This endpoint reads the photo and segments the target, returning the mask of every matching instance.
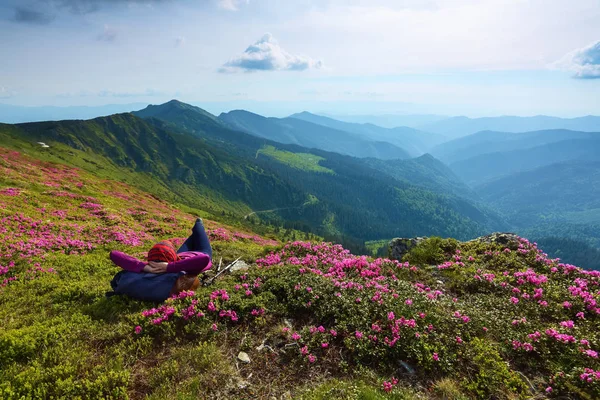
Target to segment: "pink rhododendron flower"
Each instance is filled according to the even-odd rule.
[[[562,321],[560,324],[561,326],[569,329],[573,329],[574,327],[574,322],[571,320],[567,321]]]
[[[598,357],[598,352],[589,349],[584,351],[584,353],[590,357],[597,359]]]
[[[434,361],[439,361],[439,357],[438,353],[433,353],[432,357]]]

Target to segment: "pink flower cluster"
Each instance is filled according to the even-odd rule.
[[[0,190],[0,195],[9,196],[17,196],[21,194],[21,190],[17,188],[13,188],[9,187],[10,188],[4,188]]]
[[[590,383],[594,381],[600,381],[600,370],[596,371],[592,369],[588,368],[585,368],[583,373],[580,375],[580,379],[583,381]]]
[[[393,389],[398,383],[398,379],[394,378],[393,378],[389,381],[384,381],[382,385],[385,392],[391,392]]]

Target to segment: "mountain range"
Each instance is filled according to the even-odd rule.
[[[218,117],[224,124],[233,129],[282,143],[289,144],[295,144],[309,148],[316,148],[357,157],[371,157],[385,159],[405,159],[411,156],[406,150],[388,142],[368,138],[350,131],[346,131],[294,118],[268,118],[242,110],[236,110],[227,113],[223,113]]]
[[[0,138],[3,145],[92,171],[100,175],[125,181],[173,202],[199,208],[222,220],[262,223],[307,231],[343,243],[357,251],[365,251],[363,242],[390,238],[428,235],[450,236],[465,240],[493,230],[511,230],[544,240],[550,253],[570,256],[570,251],[588,247],[591,255],[600,245],[600,209],[594,187],[599,187],[600,134],[560,129],[519,133],[485,131],[452,140],[414,128],[385,128],[370,124],[349,123],[305,112],[285,118],[268,118],[241,110],[216,116],[198,107],[174,100],[160,105],[151,105],[138,111],[91,119],[0,125]]]
[[[422,184],[416,184],[409,179],[401,179],[400,171],[394,176],[385,171],[403,160],[394,160],[392,166],[382,166],[364,159],[272,141],[231,129],[217,118],[196,107],[173,101],[162,105],[147,108],[135,114],[120,114],[83,121],[66,121],[0,125],[0,137],[3,143],[22,150],[61,159],[92,171],[109,170],[118,178],[125,171],[132,174],[131,182],[162,195],[166,192],[176,202],[203,208],[217,216],[223,213],[238,219],[258,211],[262,221],[307,230],[337,240],[351,243],[397,236],[436,235],[469,238],[506,226],[501,217],[478,202],[440,188],[434,191],[426,187],[444,178],[434,169],[428,170],[429,162],[406,160],[413,170],[419,165]],[[445,168],[445,176],[457,179],[442,163],[435,168]],[[50,148],[40,147],[36,142],[45,142]]]
[[[496,131],[517,133],[534,131],[562,129],[587,132],[600,132],[600,117],[596,116],[589,116],[574,118],[562,118],[546,116],[518,117],[514,116],[504,116],[500,117],[471,118],[465,117],[453,117],[419,125],[416,128],[443,135],[449,138],[457,138],[483,131]]]
[[[290,115],[290,118],[296,118],[316,124],[347,132],[351,132],[368,139],[383,141],[391,143],[404,149],[413,157],[417,157],[427,153],[434,146],[447,140],[444,136],[427,132],[417,130],[413,128],[400,126],[389,129],[368,123],[362,124],[344,122],[306,112]]]

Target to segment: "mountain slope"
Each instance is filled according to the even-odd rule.
[[[409,158],[410,154],[405,150],[390,143],[363,137],[354,133],[328,127],[293,118],[268,118],[242,110],[237,110],[219,115],[219,119],[234,129],[285,144],[296,144],[304,147],[325,150],[358,157],[371,157],[385,159],[402,159]]]
[[[454,174],[450,168],[429,154],[417,158],[406,160],[391,160],[365,159],[364,163],[397,179],[400,181],[426,188],[432,191],[444,194],[450,194],[479,201],[478,195]]]
[[[422,131],[407,127],[395,127],[391,129],[381,127],[371,124],[359,124],[340,121],[330,118],[305,112],[294,114],[288,118],[295,118],[335,129],[358,134],[366,138],[392,143],[406,150],[414,157],[421,156],[434,146],[447,140],[443,136]]]
[[[577,162],[558,163],[514,174],[508,177],[501,178],[474,188],[478,193],[490,201],[495,201],[499,204],[504,204],[507,211],[516,206],[521,207],[529,205],[541,205],[549,211],[554,211],[576,209],[592,201],[600,208],[600,161],[593,162],[575,161]]]
[[[382,115],[329,115],[330,117],[340,121],[361,124],[371,124],[386,128],[405,127],[409,127],[417,129],[421,126],[444,120],[450,118],[447,116],[429,114],[408,114],[404,115],[388,114],[384,114]]]
[[[310,150],[291,145],[283,145],[240,132],[224,129],[213,135],[190,134],[183,130],[175,131],[174,124],[153,119],[143,120],[131,114],[121,114],[87,121],[68,121],[0,126],[0,134],[14,140],[25,140],[30,143],[40,141],[51,145],[46,151],[53,151],[57,143],[62,143],[84,152],[102,155],[120,168],[148,174],[146,180],[155,180],[179,196],[178,201],[195,206],[190,200],[199,196],[215,208],[221,200],[231,205],[226,210],[240,218],[252,211],[275,210],[261,215],[261,219],[289,227],[312,231],[341,241],[345,235],[361,241],[396,236],[429,235],[455,236],[461,238],[472,237],[503,224],[496,215],[474,206],[464,199],[440,194],[412,185],[398,181],[392,177],[360,163],[359,159],[317,150]],[[319,173],[279,159],[276,152],[258,152],[266,146],[273,146],[276,151],[295,153],[300,157],[320,156],[318,165],[334,173]],[[181,120],[189,121],[196,117],[190,115]],[[188,109],[184,113],[199,113]]]
[[[596,377],[600,371],[597,290],[600,274],[550,260],[528,240],[500,234],[465,243],[434,238],[423,241],[400,260],[376,259],[354,255],[337,244],[294,240],[285,244],[204,219],[214,251],[213,261],[222,259],[225,265],[240,257],[245,264],[242,270],[226,273],[208,284],[214,269],[198,277],[206,283],[195,290],[182,292],[161,304],[136,300],[125,296],[108,296],[113,276],[120,271],[106,255],[115,248],[143,259],[152,244],[164,239],[182,244],[199,210],[183,211],[133,187],[83,171],[0,148],[0,233],[0,391],[3,399],[200,399],[295,398],[307,400],[472,398],[477,399],[542,398],[546,397],[594,399],[600,396]],[[40,154],[59,145],[27,149]]]
[[[495,152],[476,156],[450,164],[450,168],[462,179],[468,184],[477,185],[496,178],[556,163],[576,160],[585,161],[600,161],[600,135],[596,134],[592,139],[573,139],[560,141],[521,150]]]
[[[486,202],[506,216],[520,233],[545,244],[546,249],[553,255],[571,263],[587,260],[585,265],[597,265],[597,256],[600,252],[600,162],[571,161],[549,165],[527,171],[515,173],[476,187],[476,191]]]
[[[51,145],[50,152],[54,142],[62,143],[79,150],[104,156],[117,166],[138,172],[150,174],[152,178],[173,190],[177,196],[192,187],[204,195],[213,198],[217,203],[219,198],[232,203],[240,202],[254,208],[272,208],[291,203],[302,203],[304,196],[272,173],[251,166],[219,149],[190,136],[174,134],[166,130],[158,128],[131,114],[118,114],[86,121],[67,121],[32,123],[12,125],[0,125],[0,132],[17,138],[35,142],[44,142]],[[263,194],[269,188],[273,196],[265,197]],[[188,187],[177,190],[180,184]]]
[[[518,133],[487,131],[483,131],[444,143],[433,148],[431,152],[435,157],[447,163],[452,163],[467,159],[484,154],[515,150],[521,150],[536,147],[546,144],[569,140],[580,139],[590,139],[599,138],[600,134],[596,132],[581,132],[566,130],[545,130],[543,131],[538,131]]]
[[[158,105],[149,105],[145,108],[141,110],[132,112],[133,114],[142,118],[159,117],[167,121],[173,121],[175,118],[179,124],[184,127],[193,127],[198,128],[200,123],[207,129],[214,129],[223,126],[217,117],[200,108],[176,100],[172,100],[166,103]],[[182,119],[182,116],[185,116],[190,119]],[[194,111],[187,113],[183,111]]]
[[[414,162],[398,163],[403,168],[396,168],[393,161],[380,163],[376,160],[354,158],[324,151],[277,143],[251,135],[219,128],[217,135],[213,131],[198,136],[198,131],[207,131],[203,127],[204,122],[200,120],[198,129],[183,124],[177,125],[177,118],[170,118],[169,128],[196,135],[216,146],[220,146],[231,154],[252,154],[254,161],[264,168],[271,168],[301,190],[317,197],[319,202],[300,209],[290,208],[276,212],[286,219],[298,219],[311,221],[312,226],[319,225],[333,231],[343,232],[362,239],[391,237],[417,231],[422,232],[441,229],[442,235],[456,235],[450,232],[475,231],[467,227],[474,223],[484,230],[492,226],[506,226],[497,215],[465,198],[465,193],[457,194],[465,188],[446,167],[430,157],[423,157]],[[318,165],[334,172],[326,174],[290,167],[290,162],[281,162],[284,157],[293,158],[292,154],[297,154],[305,159],[319,159]],[[250,113],[250,117],[264,122],[265,118]],[[181,116],[180,120],[187,121],[197,117],[191,116]],[[194,113],[192,109],[182,109],[182,113]],[[455,183],[459,185],[457,190],[449,190]],[[418,216],[423,219],[420,223],[414,219]]]
[[[418,129],[436,133],[452,138],[456,138],[466,136],[477,132],[486,130],[508,132],[526,132],[542,130],[567,129],[575,131],[592,132],[600,132],[600,117],[596,116],[588,116],[570,119],[545,116],[523,117],[504,116],[504,117],[471,118],[465,117],[454,117],[431,123],[420,125]]]
[[[600,223],[600,161],[592,162],[577,161],[577,162],[558,163],[523,172],[519,172],[476,187],[477,193],[484,199],[507,214],[520,216],[536,214],[547,218],[552,215],[570,216],[571,221]],[[592,220],[592,213],[598,214],[596,218]],[[575,217],[580,214],[579,218]]]

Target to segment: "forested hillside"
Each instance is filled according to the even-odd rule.
[[[543,242],[549,247],[544,249],[554,256],[591,268],[598,268],[598,263],[596,259],[600,246],[600,162],[571,161],[566,163],[559,163],[509,175],[476,187],[477,193],[489,204],[505,215],[518,231],[538,240],[552,236],[552,240]],[[560,237],[566,240],[559,246]]]
[[[589,139],[571,139],[518,150],[502,151],[479,155],[465,160],[449,163],[450,168],[462,179],[468,184],[474,186],[486,183],[494,179],[557,163],[572,161],[600,161],[600,135],[596,134],[596,136]]]
[[[251,134],[284,144],[296,144],[308,148],[314,148],[359,157],[372,157],[384,159],[405,159],[411,156],[405,149],[379,138],[372,138],[349,131],[340,130],[294,118],[267,118],[242,110],[237,110],[219,115],[219,119],[233,129]]]
[[[506,224],[496,215],[481,205],[465,199],[476,197],[445,166],[428,155],[414,160],[393,160],[359,159],[313,149],[309,149],[267,141],[254,136],[220,128],[212,130],[213,119],[198,109],[191,108],[176,102],[170,102],[153,108],[151,113],[144,114],[166,122],[169,128],[176,129],[201,137],[213,144],[227,149],[232,154],[252,154],[257,162],[277,170],[305,191],[314,195],[322,201],[304,209],[291,208],[279,211],[287,220],[299,214],[302,219],[314,220],[319,219],[326,225],[333,224],[326,232],[343,233],[352,232],[351,236],[369,240],[404,235],[410,232],[424,232],[443,221],[442,216],[456,222],[444,226],[450,236],[467,229],[459,214],[479,224],[484,230],[488,227],[507,228]],[[299,168],[290,168],[289,163],[282,163],[280,158],[267,156],[262,150],[266,146],[271,146],[294,153],[311,154],[319,158],[319,165],[334,171],[336,175],[315,173]],[[327,199],[335,199],[335,206],[326,204]],[[422,222],[414,219],[414,215],[420,215]],[[186,121],[197,121],[191,125]],[[269,129],[276,130],[272,124]],[[387,205],[390,201],[395,205]]]
[[[431,152],[435,157],[448,164],[463,161],[468,159],[486,154],[501,152],[507,152],[528,149],[562,141],[573,140],[586,140],[598,138],[599,134],[596,132],[582,132],[566,130],[544,130],[518,133],[491,131],[481,131],[477,133],[446,142],[433,148]]]
[[[374,168],[388,174],[401,181],[405,181],[412,184],[424,187],[432,191],[446,194],[451,193],[460,197],[464,197],[475,200],[480,200],[479,196],[459,178],[456,175],[449,167],[429,154],[426,154],[417,158],[406,160],[392,160],[366,159],[364,162]]]
[[[391,129],[385,128],[372,124],[358,124],[345,122],[307,112],[290,115],[290,118],[294,118],[348,132],[352,132],[367,138],[392,143],[406,150],[414,157],[420,156],[427,152],[434,146],[447,140],[444,136],[422,131],[412,128],[399,126]]]
[[[0,126],[5,143],[39,154],[52,154],[69,162],[77,159],[79,164],[91,170],[111,168],[114,177],[121,178],[125,170],[145,176],[132,180],[134,184],[169,195],[175,201],[207,210],[214,215],[240,219],[258,210],[261,221],[289,228],[307,230],[360,248],[362,241],[400,236],[435,235],[469,238],[504,225],[502,220],[493,213],[462,198],[448,193],[443,194],[399,180],[352,157],[272,142],[223,127],[208,114],[194,109],[183,107],[182,126],[153,118],[145,120],[130,114],[122,114],[86,121],[67,121]],[[308,168],[303,164],[285,159],[291,153],[318,158],[318,165],[333,172],[322,173]],[[91,153],[103,159],[81,164],[81,159],[90,158]],[[49,149],[36,145],[38,141],[48,143]],[[71,146],[72,150],[61,147],[59,143]],[[263,151],[270,145],[275,151]]]

